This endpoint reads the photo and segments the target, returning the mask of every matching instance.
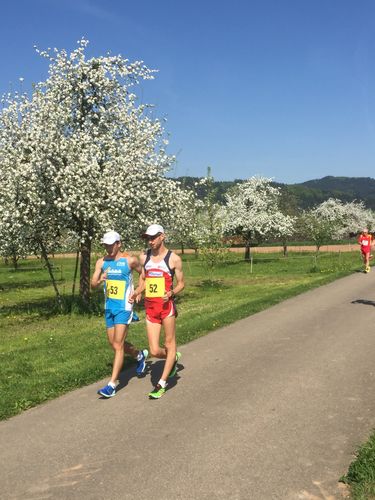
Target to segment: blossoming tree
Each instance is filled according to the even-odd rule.
[[[80,277],[80,295],[85,303],[89,301],[90,258],[92,241],[103,231],[113,227],[122,232],[124,240],[133,240],[151,219],[157,219],[161,213],[165,213],[175,190],[164,174],[169,170],[173,157],[166,155],[164,131],[161,120],[151,117],[150,106],[138,103],[132,88],[142,80],[153,79],[154,71],[149,69],[140,61],[130,62],[121,56],[111,56],[87,58],[85,53],[88,42],[83,39],[78,42],[78,48],[69,54],[64,50],[36,51],[49,62],[49,78],[35,86],[30,101],[28,126],[19,139],[24,152],[23,175],[29,179],[30,197],[25,203],[40,208],[39,215],[44,214],[46,227],[60,228],[71,233],[78,241],[81,258]]]
[[[241,236],[245,243],[245,260],[249,260],[250,256],[250,248],[253,243],[261,241],[269,237],[276,238],[291,233],[294,222],[294,218],[288,215],[284,215],[279,208],[280,189],[271,185],[271,180],[263,177],[252,177],[245,182],[237,185],[232,192],[226,195],[226,207],[227,213],[225,225],[225,230],[227,234]]]
[[[338,199],[330,198],[319,205],[303,213],[298,224],[301,232],[314,241],[318,252],[321,246],[331,240],[338,240],[352,233],[358,233],[363,227],[367,226],[371,232],[375,227],[374,213],[365,207],[364,203],[355,201],[345,203]]]

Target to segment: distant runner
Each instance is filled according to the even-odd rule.
[[[358,243],[360,244],[362,257],[364,266],[365,267],[365,271],[367,274],[371,270],[369,262],[372,257],[371,252],[371,247],[373,243],[373,236],[369,233],[367,228],[364,228],[358,239]]]
[[[105,318],[108,340],[114,352],[112,375],[107,385],[97,392],[105,398],[113,397],[116,393],[116,389],[120,372],[123,366],[125,352],[137,359],[136,373],[139,377],[144,371],[148,354],[146,349],[142,351],[135,349],[133,345],[125,341],[128,331],[128,326],[134,318],[132,296],[134,291],[133,286],[132,271],[141,272],[141,267],[137,258],[120,252],[121,244],[121,237],[116,231],[110,231],[105,233],[101,241],[105,248],[107,254],[96,262],[95,270],[90,285],[95,288],[104,282],[105,304]]]
[[[158,399],[165,393],[168,379],[176,374],[178,361],[182,355],[176,350],[176,318],[177,314],[174,297],[184,289],[184,280],[181,257],[167,249],[164,243],[165,235],[163,227],[157,224],[153,224],[147,228],[144,236],[150,247],[146,254],[140,257],[142,268],[139,284],[133,297],[136,301],[141,292],[145,289],[145,303],[147,331],[150,353],[154,357],[165,359],[164,369],[159,381],[153,390],[148,394],[151,399]],[[164,330],[164,347],[160,347],[160,337],[162,325]],[[177,283],[173,286],[174,277]]]

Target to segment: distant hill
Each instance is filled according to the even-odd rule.
[[[310,206],[321,202],[331,197],[337,198],[343,201],[351,201],[355,200],[364,202],[368,208],[375,209],[375,179],[368,177],[342,177],[326,176],[321,179],[317,179],[298,184],[287,185],[290,190],[299,200],[301,207],[306,208]]]
[[[368,196],[375,197],[375,179],[368,177],[341,177],[327,176],[320,179],[311,180],[300,184],[295,184],[298,186],[305,186],[309,188],[322,190],[325,191],[335,191],[347,193],[353,196]]]
[[[292,197],[296,205],[303,209],[311,208],[332,197],[337,198],[345,202],[355,201],[363,201],[367,208],[375,209],[375,179],[368,177],[341,177],[327,176],[321,179],[316,179],[297,184],[285,184],[275,183],[286,195]],[[244,182],[240,178],[233,181],[215,181],[214,185],[216,190],[216,200],[220,203],[224,203],[225,199],[225,193],[237,183]],[[176,178],[185,186],[196,190],[198,197],[204,196],[204,188],[195,188],[195,184],[202,178],[196,177],[186,177]]]

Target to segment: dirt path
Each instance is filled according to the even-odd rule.
[[[321,252],[346,252],[359,251],[359,246],[356,244],[347,244],[343,245],[323,245],[320,249]],[[283,246],[274,246],[272,247],[252,247],[251,250],[252,253],[272,253],[283,252]],[[317,248],[314,246],[288,246],[288,252],[294,253],[305,252],[314,252]],[[57,254],[53,257],[58,258],[75,257],[77,254],[69,253],[64,253],[62,254]],[[229,249],[231,252],[238,253],[245,253],[245,247],[234,247]],[[188,254],[192,254],[196,251],[192,249],[185,249],[184,252]],[[134,254],[138,255],[140,251],[129,251],[130,254]],[[177,249],[175,252],[181,254],[181,251]]]

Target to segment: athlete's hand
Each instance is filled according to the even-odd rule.
[[[135,292],[129,297],[128,302],[131,303],[135,303],[133,302],[139,303],[141,300],[141,293],[137,292]]]
[[[172,291],[168,291],[168,293],[167,291],[163,297],[163,301],[166,302],[173,298],[174,298],[174,293]]]
[[[103,273],[102,274],[99,280],[99,283],[105,282],[107,279],[107,273],[105,272]]]

